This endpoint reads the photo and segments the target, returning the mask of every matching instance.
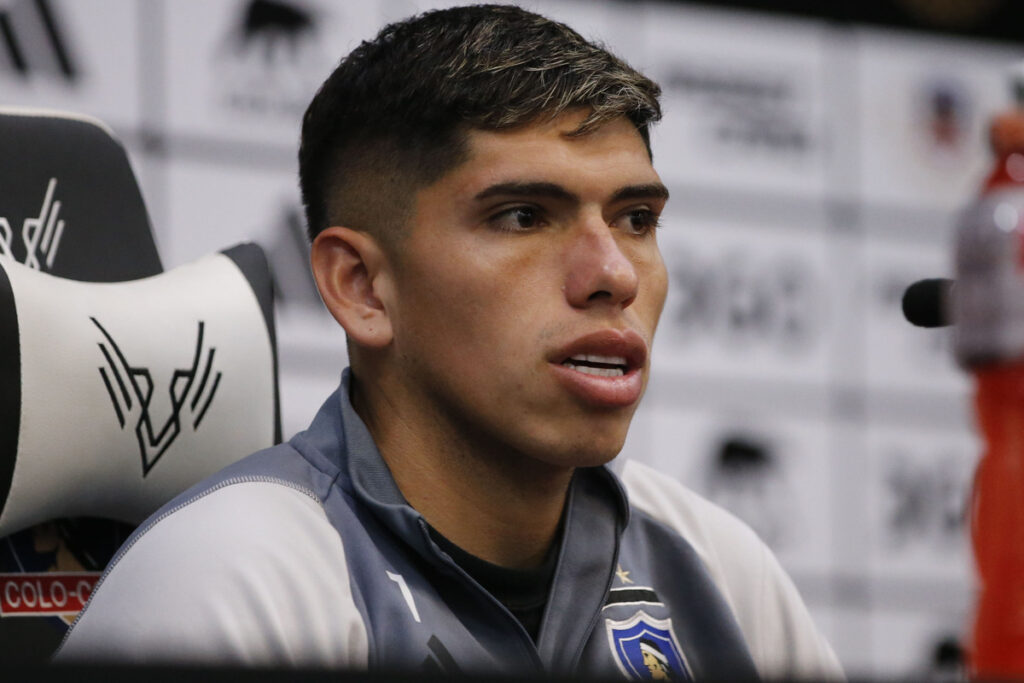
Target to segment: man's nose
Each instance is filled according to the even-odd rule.
[[[573,307],[582,308],[598,305],[629,306],[637,295],[639,283],[637,271],[633,263],[623,251],[612,228],[600,220],[594,220],[575,231],[566,254],[566,278],[565,287],[566,299]]]

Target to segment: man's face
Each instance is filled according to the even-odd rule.
[[[668,680],[669,678],[665,666],[652,654],[647,652],[643,652],[642,655],[644,665],[649,671],[652,680]]]
[[[666,295],[667,277],[653,229],[667,197],[638,132],[626,119],[615,120],[584,136],[568,137],[585,115],[574,111],[551,121],[503,132],[469,132],[469,159],[419,193],[397,260],[389,314],[394,332],[392,355],[404,389],[444,442],[499,454],[525,455],[556,466],[587,466],[605,462],[617,455],[648,378],[651,342]]]

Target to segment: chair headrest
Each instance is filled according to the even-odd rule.
[[[144,203],[124,149],[105,125],[94,119],[65,113],[0,107],[0,239],[0,256],[7,255],[42,271],[77,280],[100,282],[122,281],[153,275],[162,271]]]
[[[105,517],[137,524],[161,504],[196,481],[247,454],[277,442],[279,424],[269,270],[260,248],[248,243],[155,276],[127,282],[96,283],[67,280],[34,270],[7,258],[0,258],[0,451],[0,537],[47,519],[78,516]]]

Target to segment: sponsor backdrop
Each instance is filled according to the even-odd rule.
[[[970,200],[988,163],[983,132],[988,115],[1009,101],[1005,72],[1021,51],[1013,46],[674,4],[564,1],[527,3],[601,40],[663,83],[665,118],[655,132],[655,162],[673,195],[660,235],[673,287],[655,346],[656,376],[627,443],[627,455],[653,463],[748,520],[786,564],[850,674],[896,676],[941,672],[955,661],[970,609],[971,573],[964,523],[965,499],[978,446],[968,410],[969,383],[953,365],[946,334],[910,328],[898,311],[902,291],[916,278],[949,274],[951,233],[957,210]],[[0,104],[75,110],[105,119],[125,142],[149,208],[163,262],[168,269],[247,238],[267,249],[277,281],[282,414],[286,435],[303,427],[336,382],[345,361],[344,336],[321,307],[307,270],[295,161],[300,113],[338,58],[387,21],[447,3],[408,0],[344,3],[322,0],[13,0],[0,5]]]

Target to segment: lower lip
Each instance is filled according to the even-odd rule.
[[[633,405],[640,399],[643,387],[640,369],[635,368],[621,376],[605,377],[583,373],[561,364],[551,364],[555,375],[568,390],[588,404],[602,408],[621,408]]]

